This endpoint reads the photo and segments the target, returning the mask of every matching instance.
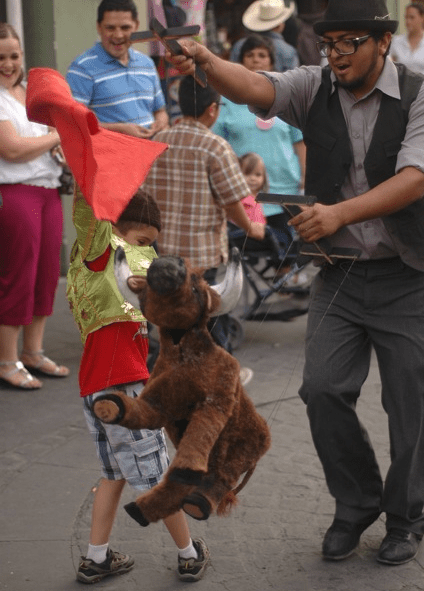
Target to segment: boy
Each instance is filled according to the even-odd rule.
[[[94,583],[109,575],[126,573],[135,565],[132,557],[109,549],[109,538],[125,481],[140,493],[152,487],[159,482],[168,465],[166,442],[162,430],[130,430],[118,425],[106,425],[97,420],[90,410],[95,397],[115,389],[124,390],[129,396],[137,397],[149,375],[146,365],[148,345],[146,320],[140,312],[124,301],[117,287],[113,272],[114,252],[118,245],[124,248],[130,266],[134,273],[145,274],[156,254],[151,245],[156,239],[161,229],[160,213],[157,205],[150,195],[139,188],[115,224],[98,220],[76,187],[73,217],[77,236],[71,255],[67,294],[71,309],[80,330],[84,346],[79,375],[79,383],[86,421],[95,442],[103,476],[97,489],[93,505],[89,547],[86,556],[81,559],[76,579],[83,583]],[[185,581],[197,581],[202,577],[209,559],[209,550],[202,539],[192,540],[184,514],[181,511],[163,520],[178,548],[178,576]]]

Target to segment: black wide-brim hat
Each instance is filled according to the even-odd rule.
[[[322,21],[316,22],[313,27],[316,34],[321,35],[326,32],[339,30],[342,31],[361,30],[387,32],[395,33],[399,23],[397,20],[390,20],[390,15],[384,0],[330,0]]]

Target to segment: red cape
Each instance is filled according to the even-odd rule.
[[[26,99],[26,111],[29,119],[55,128],[59,134],[64,155],[78,185],[97,218],[115,222],[134,194],[144,181],[153,162],[168,148],[167,144],[134,137],[104,129],[100,125],[94,113],[73,99],[69,85],[60,73],[50,68],[34,68],[29,71]]]

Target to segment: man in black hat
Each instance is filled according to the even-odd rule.
[[[307,406],[313,439],[324,469],[329,489],[336,501],[335,518],[323,541],[323,554],[326,559],[340,560],[352,554],[364,530],[385,511],[387,532],[376,558],[384,564],[399,565],[414,558],[424,531],[424,117],[424,79],[386,58],[397,22],[390,19],[384,0],[330,0],[322,21],[315,23],[314,29],[322,38],[317,49],[328,59],[329,67],[310,66],[281,73],[255,73],[220,59],[194,41],[183,41],[185,56],[167,57],[185,74],[193,71],[193,57],[206,72],[210,84],[232,101],[249,104],[254,112],[268,118],[277,116],[303,131],[307,152],[306,192],[319,200],[293,219],[293,225],[306,243],[326,237],[332,246],[360,248],[362,255],[356,263],[324,264],[315,281],[308,319],[304,376],[300,394]],[[381,377],[383,406],[389,417],[391,464],[384,485],[369,439],[354,410],[368,372],[372,347],[377,355]]]

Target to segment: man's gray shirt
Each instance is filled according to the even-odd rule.
[[[341,191],[341,198],[346,199],[366,193],[369,188],[363,164],[370,144],[381,101],[382,93],[400,99],[400,94],[397,69],[390,59],[386,59],[383,70],[372,91],[358,100],[346,89],[334,87],[335,77],[332,72],[333,92],[338,91],[341,105],[347,126],[352,149],[353,161]],[[274,85],[276,97],[271,109],[267,112],[251,108],[253,112],[266,119],[277,116],[291,125],[304,131],[309,111],[321,83],[322,68],[318,66],[303,66],[282,74],[262,72]],[[400,254],[387,231],[381,218],[343,227],[329,238],[331,245],[358,248],[362,251],[361,259],[394,257]],[[414,167],[424,173],[424,83],[416,99],[411,105],[408,124],[402,146],[397,158],[396,173],[405,167]]]

